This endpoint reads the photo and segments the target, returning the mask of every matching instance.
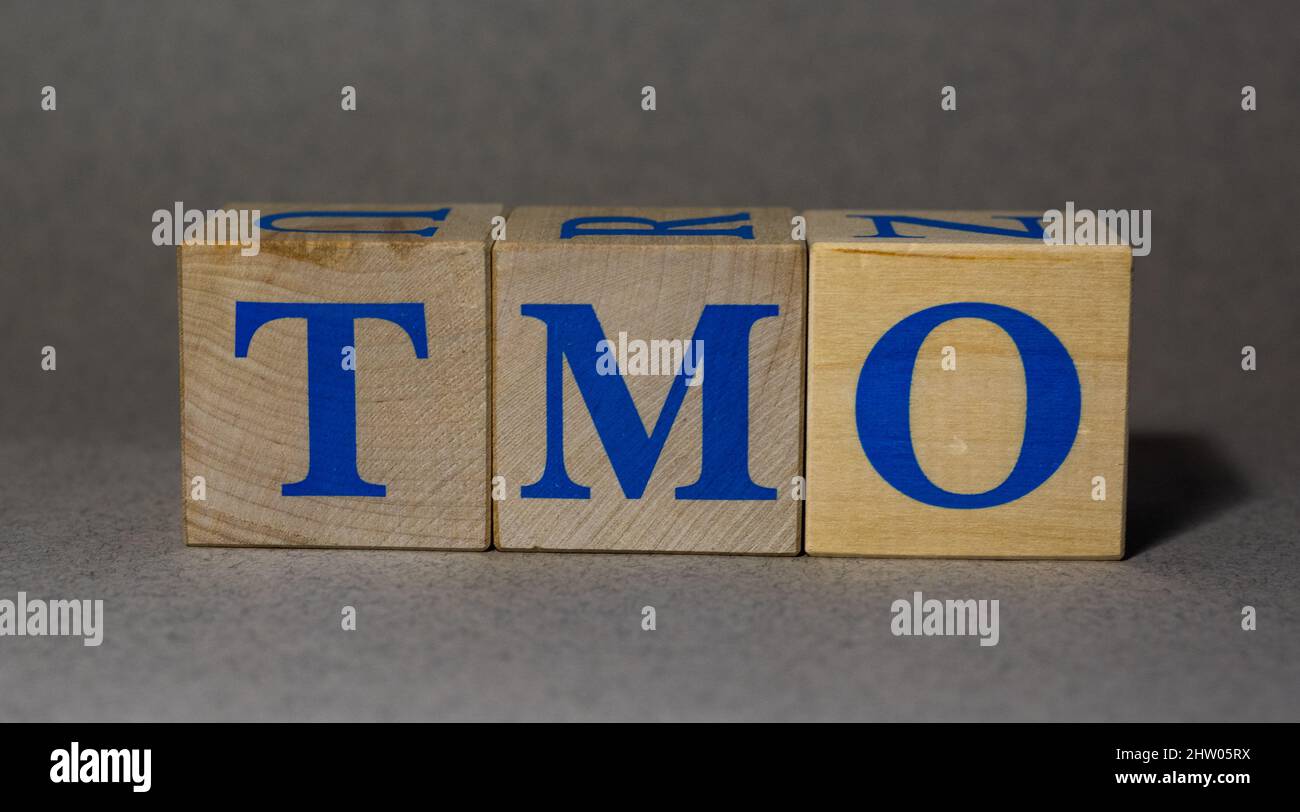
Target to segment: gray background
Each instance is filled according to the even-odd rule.
[[[104,598],[107,642],[96,650],[67,639],[0,638],[0,719],[1299,719],[1296,374],[1300,89],[1297,12],[1291,3],[748,3],[108,4],[0,3],[0,176],[7,206],[0,222],[0,596]],[[1025,563],[565,555],[186,550],[179,537],[176,284],[173,251],[150,244],[151,212],[179,200],[205,209],[235,199],[549,202],[931,208],[1152,208],[1155,250],[1135,264],[1129,559],[1119,563]],[[1003,642],[993,649],[965,640],[890,636],[889,603],[918,590],[939,598],[1000,598]],[[359,608],[359,631],[339,630],[341,605]],[[658,607],[659,631],[639,630],[641,605]],[[1259,631],[1239,630],[1241,605],[1258,607]],[[40,347],[58,347],[58,372],[39,371]],[[1242,345],[1259,348],[1259,371],[1239,370]],[[358,112],[339,110],[339,87],[358,88]],[[58,112],[40,111],[40,87],[57,86]],[[939,89],[957,86],[958,112],[940,111]],[[640,87],[657,87],[658,111],[640,110]],[[1258,88],[1259,110],[1239,109],[1244,84]]]

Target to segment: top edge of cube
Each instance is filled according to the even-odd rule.
[[[701,246],[718,247],[752,245],[799,244],[792,236],[793,209],[774,207],[686,207],[524,206],[513,209],[508,219],[505,245],[552,243],[576,246]]]
[[[397,204],[363,203],[239,202],[225,204],[225,210],[258,212],[256,219],[262,241],[284,239],[355,242],[412,241],[439,243],[458,242],[487,243],[491,235],[493,217],[507,213],[504,205],[491,203],[405,203]]]
[[[867,245],[907,243],[930,244],[945,243],[1015,245],[1046,247],[1043,238],[1043,211],[1005,210],[918,210],[883,209],[839,209],[804,211],[807,227],[806,237],[810,246],[816,243]]]

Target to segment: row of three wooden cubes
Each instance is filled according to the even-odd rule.
[[[523,207],[508,213],[493,205],[338,206],[259,204],[262,243],[256,256],[230,244],[179,247],[184,515],[188,544],[432,549],[594,551],[996,557],[1118,558],[1122,555],[1131,260],[1126,246],[1045,246],[1037,215],[986,212],[828,211]]]

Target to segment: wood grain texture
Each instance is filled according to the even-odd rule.
[[[490,220],[501,206],[451,204],[451,212],[434,235],[280,233],[263,229],[260,254],[244,258],[236,246],[193,246],[178,248],[181,332],[182,478],[186,540],[189,545],[281,546],[484,550],[488,545],[488,272]],[[362,479],[387,486],[385,497],[282,496],[281,484],[302,481],[308,470],[307,331],[304,319],[284,319],[267,323],[253,335],[247,357],[234,357],[235,301],[357,303],[421,302],[425,309],[429,358],[416,358],[411,339],[399,326],[376,318],[355,322],[357,467]],[[429,226],[429,219],[340,220],[324,217],[320,223],[293,221],[292,226],[330,229],[409,230]],[[263,211],[378,209],[421,210],[441,207],[317,204],[231,204]],[[195,475],[206,478],[207,501],[190,499],[190,481]]]
[[[809,311],[806,550],[813,555],[921,556],[985,558],[1122,558],[1123,550],[1131,269],[1128,247],[1047,246],[1040,241],[899,226],[900,238],[874,239],[872,228],[846,211],[807,212],[809,248]],[[1007,504],[979,509],[938,508],[911,498],[887,483],[867,459],[855,423],[855,394],[865,360],[882,335],[902,319],[927,308],[951,302],[986,302],[1022,310],[1053,331],[1072,357],[1081,385],[1081,418],[1073,446],[1061,466],[1038,488]],[[981,493],[1001,484],[1020,454],[1026,419],[1026,379],[1020,353],[1008,334],[990,321],[962,317],[937,326],[924,341],[914,363],[910,399],[912,443],[922,470],[936,486],[957,493]],[[931,217],[1007,227],[988,212],[940,212]],[[1105,477],[1106,500],[1093,500],[1094,476]],[[955,351],[956,369],[942,368],[944,347]]]
[[[800,501],[791,498],[791,480],[801,473],[805,263],[805,244],[790,239],[791,211],[780,209],[591,209],[521,208],[510,214],[507,239],[493,246],[494,329],[494,472],[506,479],[506,499],[495,503],[495,544],[505,550],[637,551],[792,555],[800,551]],[[675,488],[696,482],[701,471],[702,390],[709,386],[709,353],[706,346],[704,384],[689,390],[644,493],[639,499],[625,496],[568,365],[562,385],[566,467],[573,481],[592,488],[590,499],[521,499],[520,487],[539,480],[546,460],[545,383],[547,328],[540,320],[520,315],[525,303],[591,304],[608,339],[622,332],[639,339],[690,340],[706,304],[776,304],[780,315],[755,322],[750,336],[749,471],[755,484],[778,489],[777,498],[769,501],[688,501],[676,499]],[[749,211],[755,240],[723,236],[593,236],[560,240],[561,223],[585,215],[646,217],[658,220],[716,216]],[[661,376],[623,376],[644,426],[654,427],[673,378]]]

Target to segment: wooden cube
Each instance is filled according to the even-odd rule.
[[[1123,557],[1131,266],[1129,247],[1045,245],[1039,213],[816,211],[807,214],[810,260],[808,377],[806,551],[815,555],[924,556],[978,558],[1119,558]]]
[[[635,551],[793,555],[800,550],[801,432],[804,337],[805,246],[791,235],[792,211],[778,209],[535,208],[513,211],[505,240],[495,243],[493,263],[494,334],[494,473],[502,478],[504,499],[495,502],[494,538],[504,550]]]
[[[447,549],[482,550],[488,546],[488,269],[491,221],[501,206],[439,204],[390,206],[269,204],[233,204],[261,211],[260,253],[245,257],[239,246],[198,245],[179,248],[184,514],[187,544],[206,545]]]

